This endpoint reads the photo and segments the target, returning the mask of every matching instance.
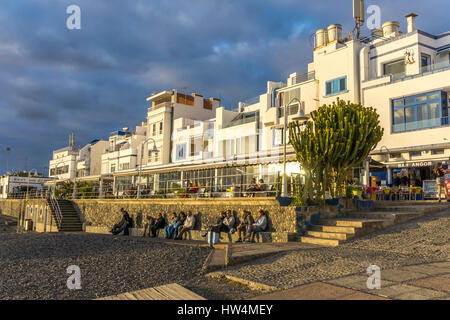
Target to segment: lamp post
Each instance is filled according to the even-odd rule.
[[[287,197],[287,176],[286,172],[287,154],[287,132],[288,112],[288,107],[295,101],[297,102],[299,107],[299,111],[297,115],[292,119],[295,120],[308,120],[309,118],[305,116],[303,111],[301,108],[301,102],[298,98],[294,97],[288,103],[284,105],[284,126],[283,137],[284,141],[283,146],[284,150],[283,165],[283,170],[282,193],[282,197]]]
[[[59,178],[58,172],[57,170],[59,165],[62,164],[64,165],[64,159],[61,159],[61,160],[57,162],[54,168],[55,170],[55,174],[57,177],[58,180]],[[53,196],[55,196],[56,186],[57,183],[55,181],[55,184],[53,188]],[[51,171],[51,168],[50,169]]]
[[[386,164],[387,174],[387,184],[390,185],[392,184],[392,173],[391,168],[389,168]],[[389,162],[390,152],[390,150],[385,146],[383,146],[380,148],[380,152],[382,152],[383,148],[385,148],[387,152],[388,157],[388,161],[386,162]]]
[[[74,183],[73,188],[72,199],[75,199],[76,195],[76,185],[77,171],[78,173],[77,166],[77,156],[75,153],[75,162],[74,166],[75,168],[74,172],[75,170],[73,185]]]
[[[141,151],[139,168],[138,181],[137,195],[137,199],[139,199],[141,194],[141,187],[140,181],[141,183],[141,178],[142,164],[143,160],[144,146],[147,142],[147,141],[152,140],[154,144],[152,151],[153,152],[157,152],[158,150],[156,146],[156,143],[154,139],[150,137],[149,137],[145,139],[141,146]]]

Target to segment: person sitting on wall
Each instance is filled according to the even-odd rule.
[[[165,227],[165,238],[167,239],[171,239],[175,230],[175,228],[178,228],[179,224],[179,218],[176,213],[173,213],[172,216],[171,221],[169,225]]]
[[[195,225],[195,217],[193,216],[191,211],[189,211],[188,210],[186,219],[184,222],[183,226],[178,228],[181,228],[179,234],[174,238],[177,240],[181,240],[184,233],[189,231],[193,229]]]
[[[225,216],[225,211],[224,213],[223,211],[219,213],[219,216],[215,224],[211,226],[210,225],[209,231],[219,233],[223,231],[223,232],[227,232],[228,230],[227,226],[225,226],[223,222],[224,222]],[[205,238],[207,237],[208,231],[201,236]]]
[[[132,227],[132,220],[127,211],[122,208],[120,210],[123,215],[122,219],[118,224],[114,225],[112,229],[110,231],[113,235],[117,235],[123,232],[123,235],[129,236],[129,228]]]
[[[254,223],[254,220],[250,212],[245,210],[242,210],[241,213],[241,219],[240,224],[236,227],[238,234],[238,240],[235,242],[242,242],[242,230],[245,238],[248,227]]]
[[[150,236],[150,234],[151,228],[154,223],[154,218],[149,215],[146,216],[147,222],[146,224],[145,222],[143,236],[144,238],[147,234],[147,229],[148,231],[148,236]]]
[[[228,232],[233,234],[234,233],[236,232],[235,225],[235,219],[233,215],[231,210],[227,210],[226,212],[226,216],[223,221],[224,226],[228,229]]]
[[[174,229],[174,238],[176,238],[178,234],[178,230],[179,230],[183,227],[186,220],[186,215],[182,210],[179,215],[179,219],[178,226],[177,225]]]
[[[153,224],[151,226],[151,237],[156,237],[156,234],[159,229],[163,229],[165,226],[165,220],[162,214],[160,213],[159,213],[156,219],[153,220]]]
[[[245,238],[244,237],[245,241],[249,241],[254,242],[254,237],[256,232],[264,232],[267,226],[267,219],[265,213],[261,208],[258,212],[258,218],[255,223],[250,225],[248,229],[248,232]]]

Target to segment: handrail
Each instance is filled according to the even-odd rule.
[[[50,197],[50,201],[52,208],[52,210],[55,214],[55,218],[58,228],[60,228],[62,223],[62,214],[58,202],[53,194],[51,194]]]

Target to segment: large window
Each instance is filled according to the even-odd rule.
[[[393,132],[401,132],[436,127],[446,125],[448,124],[448,112],[447,93],[442,91],[437,91],[424,94],[393,100]]]
[[[186,157],[186,143],[182,143],[184,144],[180,144],[176,145],[176,160],[184,160]]]
[[[272,132],[272,145],[273,147],[280,146],[283,144],[283,129],[273,129]]]
[[[383,65],[383,74],[386,75],[392,74],[392,77],[395,79],[401,78],[405,76],[405,64],[404,59],[400,59],[395,61],[387,63]]]
[[[346,91],[347,89],[347,77],[345,76],[343,77],[337,78],[326,82],[326,95],[331,95]]]

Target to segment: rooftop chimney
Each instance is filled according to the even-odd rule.
[[[409,33],[413,32],[417,30],[416,25],[416,20],[417,14],[411,13],[405,16],[407,19],[407,33]]]

